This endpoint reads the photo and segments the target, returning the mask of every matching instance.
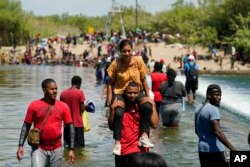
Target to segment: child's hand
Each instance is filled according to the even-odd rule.
[[[124,102],[120,100],[117,100],[117,97],[113,103],[112,102],[111,109],[113,110],[119,107],[122,108],[126,107],[125,106]]]
[[[143,104],[148,102],[149,103],[153,106],[155,104],[153,100],[152,100],[148,97],[144,97],[140,100],[140,104]]]

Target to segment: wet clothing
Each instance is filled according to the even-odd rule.
[[[66,103],[70,109],[71,114],[73,121],[74,127],[83,127],[83,123],[81,113],[81,104],[83,104],[85,100],[85,96],[83,91],[79,89],[75,88],[70,88],[63,91],[60,96],[60,100]]]
[[[121,155],[123,155],[140,152],[145,151],[145,148],[143,147],[138,146],[138,142],[141,134],[140,130],[141,114],[138,107],[137,107],[133,110],[126,110],[124,113],[122,123],[122,129],[121,138],[120,142],[122,147],[121,151]]]
[[[182,98],[186,96],[186,92],[183,84],[179,81],[174,81],[172,86],[169,86],[169,82],[163,82],[161,85],[161,92],[163,99],[162,98],[161,109],[161,115],[163,126],[170,126],[170,125],[179,123],[180,119],[181,119],[182,107]]]
[[[63,148],[61,147],[57,149],[52,151],[47,151],[40,148],[32,148],[31,157],[31,167],[61,167],[62,165],[63,152]]]
[[[161,115],[163,127],[164,126],[168,127],[174,124],[178,124],[180,122],[182,111],[182,104],[180,103],[174,103],[170,104],[166,104],[161,106]]]
[[[215,135],[214,130],[211,124],[211,121],[216,120],[220,120],[220,114],[218,109],[216,106],[209,104],[211,103],[206,103],[205,105],[201,104],[196,107],[195,112],[195,126],[199,139],[198,144],[198,148],[201,167],[215,166],[216,167],[225,167],[229,165],[226,162],[224,154],[225,148],[224,146]]]
[[[211,125],[211,121],[216,120],[220,120],[220,115],[219,111],[217,107],[208,103],[203,106],[202,104],[198,105],[196,109],[195,110],[195,122],[198,135],[199,138],[198,147],[199,152],[221,152],[225,151],[225,147],[224,146],[218,139],[215,134],[212,126]]]
[[[174,81],[173,85],[170,87],[168,83],[169,82],[164,82],[161,84],[161,88],[160,92],[161,92],[163,98],[162,99],[162,104],[166,104],[181,103],[182,101],[182,97],[185,97],[186,93],[184,86],[182,83],[183,82],[178,81]]]
[[[184,67],[185,71],[186,78],[185,87],[188,94],[190,94],[190,92],[191,90],[194,94],[195,92],[198,88],[198,78],[197,81],[191,80],[189,76],[190,69],[190,65],[191,66],[195,63],[195,68],[198,72],[198,65],[194,62],[192,61],[185,63]]]
[[[49,151],[55,150],[61,147],[62,145],[61,139],[62,135],[62,121],[66,124],[72,123],[72,120],[69,108],[68,107],[65,103],[58,100],[57,99],[52,109],[42,130],[40,137],[41,139],[39,147],[40,148],[44,150]],[[28,124],[30,124],[34,123],[34,127],[36,128],[40,128],[41,127],[49,108],[49,104],[42,100],[36,100],[32,102],[31,102],[28,108],[25,118],[24,122]]]
[[[69,106],[71,114],[73,121],[75,132],[75,147],[83,147],[85,143],[84,138],[83,126],[83,122],[81,113],[82,113],[81,109],[81,105],[84,104],[85,98],[84,92],[82,90],[75,88],[70,88],[63,91],[60,96],[60,100],[64,102]],[[65,146],[69,145],[70,140],[69,136],[70,132],[70,128],[66,126],[64,128],[64,138]]]
[[[156,108],[159,115],[160,112],[160,105],[162,101],[162,96],[160,92],[160,88],[161,84],[162,83],[168,80],[168,79],[165,73],[158,72],[154,72],[149,75],[151,75],[152,83],[152,91],[154,94],[154,101],[156,104]]]
[[[125,111],[124,114],[122,122],[123,127],[122,129],[122,133],[120,142],[122,147],[121,150],[121,156],[115,156],[115,167],[127,167],[128,162],[136,153],[141,152],[147,152],[150,150],[147,148],[138,146],[138,143],[140,135],[140,128],[139,130],[140,124],[140,120],[141,118],[140,113],[138,110],[138,108],[137,108],[133,111]]]

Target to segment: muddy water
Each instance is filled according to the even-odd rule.
[[[102,91],[102,85],[95,85],[95,69],[89,68],[66,66],[0,66],[0,167],[30,167],[30,147],[25,143],[25,155],[23,160],[19,162],[16,159],[16,152],[20,131],[28,104],[35,99],[41,98],[43,95],[40,84],[46,78],[52,78],[56,80],[59,92],[58,97],[62,90],[70,86],[70,80],[73,75],[80,75],[83,79],[83,83],[82,87],[87,98],[93,100],[96,105],[96,113],[90,113],[91,131],[85,133],[86,143],[86,148],[76,149],[77,161],[73,166],[104,167],[114,167],[114,158],[111,153],[113,144],[112,134],[107,126],[106,116],[100,96]],[[170,167],[198,167],[199,165],[197,150],[197,138],[194,132],[193,113],[194,106],[187,106],[185,112],[183,112],[179,130],[168,129],[164,128],[160,125],[158,129],[152,130],[151,137],[156,147],[150,150],[161,154],[166,160]],[[223,109],[221,122],[223,130],[230,141],[240,150],[245,150],[249,148],[247,141],[247,136],[249,129],[249,121],[236,115],[228,114],[227,109]],[[66,162],[67,156],[64,156],[64,166],[69,166]],[[201,96],[197,101],[202,101]],[[68,153],[65,149],[65,155]]]

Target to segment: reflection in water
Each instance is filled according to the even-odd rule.
[[[94,101],[96,106],[96,113],[90,113],[91,131],[85,133],[86,144],[86,148],[77,148],[76,151],[77,160],[75,166],[106,167],[114,167],[114,158],[112,154],[112,149],[114,142],[112,138],[112,132],[108,129],[105,111],[103,107],[104,101],[101,100],[102,85],[96,85],[95,80],[95,70],[91,68],[87,68],[67,66],[30,66],[21,65],[17,66],[0,66],[0,123],[0,166],[26,167],[30,166],[30,147],[25,143],[25,155],[23,160],[19,162],[16,159],[16,151],[21,128],[27,107],[31,101],[42,97],[43,93],[41,87],[41,82],[46,78],[53,78],[57,82],[58,88],[58,97],[63,89],[70,87],[71,78],[74,74],[81,76],[83,80],[82,88],[85,93],[86,98]],[[183,112],[179,129],[172,129],[164,128],[160,125],[158,129],[152,131],[150,135],[156,147],[150,150],[161,154],[166,160],[170,167],[199,167],[197,148],[197,138],[194,132],[193,121],[194,111],[194,106],[186,106],[186,112]],[[246,137],[249,131],[248,126],[244,124],[240,124],[236,117],[231,118],[230,115],[222,114],[222,127],[230,141],[238,148],[242,150],[248,148]],[[67,150],[65,150],[63,158],[67,158]],[[64,166],[69,166],[65,159]]]

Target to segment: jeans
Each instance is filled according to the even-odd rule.
[[[139,106],[139,111],[141,115],[140,130],[142,132],[149,132],[150,127],[150,123],[152,111],[152,107],[150,103],[148,102],[141,105],[140,102],[141,99],[146,96],[141,90],[136,101]],[[120,140],[121,138],[122,124],[123,114],[125,109],[123,108],[117,108],[115,109],[113,125],[114,129],[114,136],[113,136],[115,140]],[[119,95],[115,94],[112,99],[114,100],[115,99],[120,100],[124,102],[124,98],[123,95]]]
[[[31,167],[61,167],[62,165],[63,148],[62,147],[55,150],[49,151],[43,150],[39,148],[32,148],[31,157]]]

